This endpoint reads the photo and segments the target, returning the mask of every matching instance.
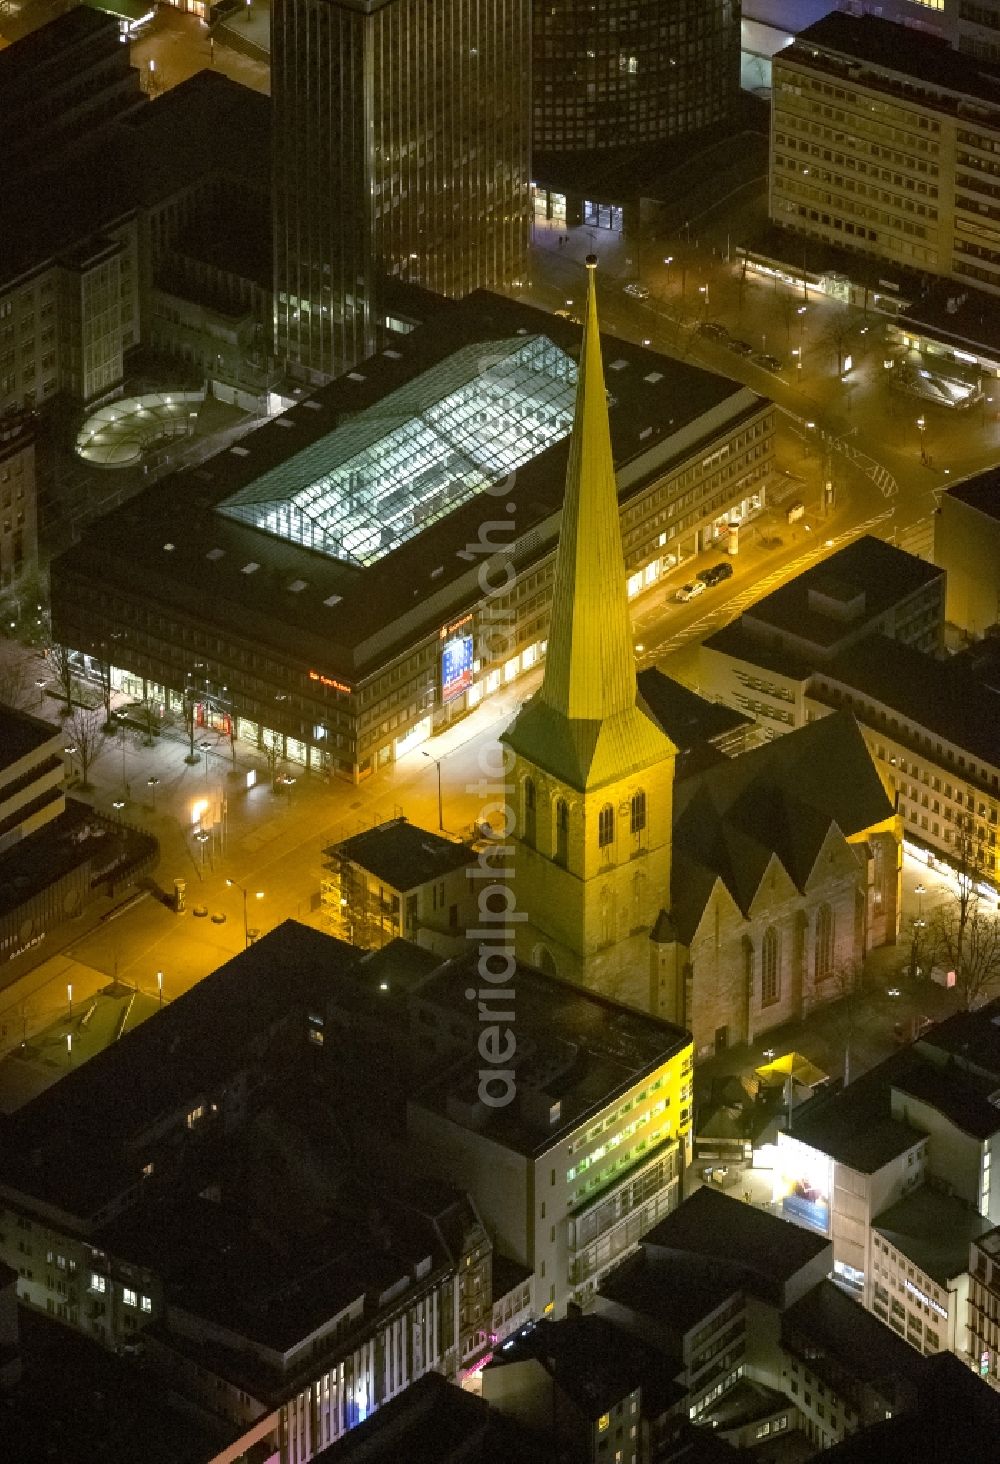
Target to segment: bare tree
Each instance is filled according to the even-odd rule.
[[[73,712],[74,702],[75,678],[69,648],[58,642],[51,641],[46,649],[45,655],[54,680],[66,703],[65,714],[68,715]]]
[[[3,665],[0,669],[0,703],[12,709],[26,709],[30,701],[32,680],[29,676],[27,663],[22,659]]]
[[[78,706],[67,719],[66,730],[71,739],[71,745],[81,768],[81,787],[85,789],[89,788],[88,774],[91,767],[104,750],[106,742],[106,735],[102,726],[99,712],[95,709]]]
[[[862,1023],[864,1000],[864,969],[862,960],[851,958],[836,967],[832,974],[832,980],[837,992],[836,1009],[838,1023],[844,1046],[844,1087],[850,1083],[852,1048],[854,1038]]]
[[[833,316],[821,338],[821,343],[836,355],[838,376],[842,376],[853,326],[850,318],[844,310]]]
[[[956,983],[965,1010],[971,1010],[991,995],[1000,984],[1000,915],[986,908],[974,888],[969,900],[957,896],[931,913],[928,923],[928,941],[935,958],[955,973]]]

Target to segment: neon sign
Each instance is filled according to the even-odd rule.
[[[352,688],[348,685],[338,680],[321,674],[311,669],[308,672],[309,679],[326,687],[345,694],[351,694]]]
[[[458,620],[442,628],[438,635],[441,640],[445,640],[463,627],[471,622],[473,617],[471,611]]]

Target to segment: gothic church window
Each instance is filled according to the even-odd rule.
[[[762,944],[761,963],[762,988],[761,993],[762,1005],[774,1004],[780,997],[779,940],[777,930],[772,926],[765,931]]]
[[[614,840],[614,807],[610,804],[606,804],[601,809],[599,815],[598,842],[600,849],[610,846]]]
[[[565,866],[568,861],[568,848],[569,814],[567,801],[559,798],[555,806],[555,829],[554,858],[557,863]]]
[[[636,835],[646,828],[646,796],[644,790],[638,790],[631,798],[631,834]]]
[[[536,791],[533,779],[529,777],[524,780],[523,790],[524,804],[524,842],[534,848],[536,842]]]
[[[822,904],[817,913],[815,939],[815,976],[817,981],[825,979],[832,974],[834,958],[834,916],[829,904]]]

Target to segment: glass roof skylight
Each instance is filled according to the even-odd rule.
[[[373,563],[567,435],[572,425],[577,364],[543,335],[467,346],[252,482],[219,505],[219,511],[281,538],[362,566]]]

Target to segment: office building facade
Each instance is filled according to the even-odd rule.
[[[534,8],[532,26],[532,143],[536,150],[568,151],[616,148],[660,142],[729,120],[739,91],[740,7],[736,0],[641,0],[617,0],[596,6],[588,0],[557,0]]]
[[[394,276],[458,298],[478,287],[506,286],[522,276],[526,260],[529,196],[529,11],[526,0],[448,0],[434,7],[411,0],[279,0],[272,12],[272,47],[275,342],[277,357],[302,378],[320,383],[369,356],[378,342],[383,319],[380,280]]]
[[[772,220],[811,237],[930,274],[947,277],[1000,294],[1000,72],[953,52],[937,39],[872,16],[856,18],[835,11],[813,25],[774,58],[769,210]]]

